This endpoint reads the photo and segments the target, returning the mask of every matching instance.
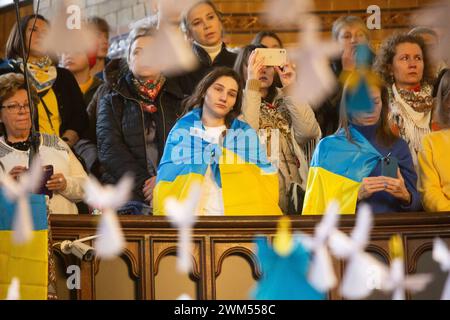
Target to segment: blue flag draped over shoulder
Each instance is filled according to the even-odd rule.
[[[48,234],[47,207],[44,195],[32,195],[30,198],[31,209],[33,214],[33,237],[31,241],[23,245],[15,245],[12,241],[12,224],[17,206],[5,198],[0,188],[0,300],[5,299],[11,280],[15,277],[19,279],[20,283],[20,297],[24,300],[46,300],[48,287]]]
[[[202,183],[208,168],[210,166],[217,184],[222,190],[225,215],[280,215],[281,211],[278,206],[278,179],[277,170],[267,159],[265,147],[259,141],[257,133],[245,122],[235,119],[223,139],[223,143],[212,143],[205,135],[205,129],[201,121],[201,109],[194,109],[178,121],[170,132],[158,170],[156,186],[154,191],[153,214],[158,215],[165,215],[164,203],[167,198],[173,197],[182,202],[188,196],[192,185],[197,182]]]
[[[371,144],[367,139],[354,128],[350,126],[350,134],[353,139],[353,143],[348,140],[343,129],[336,134],[325,138],[320,141],[314,153],[309,171],[306,191],[303,210],[303,215],[317,215],[324,214],[329,202],[335,200],[339,201],[342,214],[355,214],[357,201],[358,192],[363,178],[368,177],[382,157],[382,156]]]

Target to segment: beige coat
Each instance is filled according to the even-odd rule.
[[[275,162],[278,166],[279,172],[279,193],[280,197],[279,204],[283,212],[287,212],[289,186],[293,182],[298,183],[304,190],[306,186],[306,182],[310,159],[315,143],[321,138],[321,131],[312,108],[307,104],[302,104],[295,102],[293,98],[286,95],[282,89],[278,89],[278,93],[273,103],[278,106],[276,117],[274,121],[266,121],[262,118],[260,84],[259,80],[248,80],[244,92],[244,97],[242,109],[242,113],[245,121],[253,128],[263,133],[260,129],[280,129],[279,140],[279,151]],[[274,162],[273,154],[268,156]]]

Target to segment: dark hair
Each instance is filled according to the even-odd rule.
[[[14,59],[21,58],[25,59],[25,57],[22,57],[22,45],[21,40],[19,35],[19,31],[17,22],[13,27],[10,33],[6,44],[5,57],[8,59]],[[22,34],[26,37],[26,32],[29,22],[34,20],[34,18],[41,20],[50,25],[49,21],[43,16],[38,14],[37,15],[31,14],[33,15],[28,15],[23,17],[19,23],[19,27],[22,32]],[[30,40],[27,40],[25,37],[25,42]],[[24,51],[27,52],[27,47]],[[28,42],[27,42],[26,47],[28,46]]]
[[[258,48],[266,48],[266,46],[259,44],[256,45],[252,44],[246,46],[241,49],[237,57],[235,62],[234,69],[240,76],[241,82],[242,87],[245,87],[245,79],[246,77],[244,73],[244,67],[248,65],[248,61],[251,53]],[[281,82],[277,73],[275,71],[273,82],[269,88],[267,97],[263,99],[271,104],[275,98],[277,94],[277,90],[276,88],[281,86]]]
[[[436,97],[436,105],[437,119],[440,125],[446,128],[450,128],[450,69],[445,69],[441,75]]]
[[[203,78],[196,87],[192,95],[183,101],[184,114],[188,112],[194,108],[203,108],[205,95],[208,89],[212,86],[215,81],[221,77],[231,77],[237,82],[238,86],[238,90],[235,104],[232,110],[226,115],[225,119],[225,123],[228,129],[235,118],[237,118],[241,114],[242,104],[243,90],[240,79],[239,75],[232,69],[227,67],[216,67]]]
[[[404,43],[408,43],[417,44],[421,48],[423,56],[424,67],[422,81],[429,84],[433,84],[434,82],[435,75],[433,71],[433,67],[424,42],[420,37],[403,33],[396,33],[384,41],[377,56],[376,57],[374,65],[374,69],[381,77],[386,84],[392,85],[395,80],[392,78],[392,68],[394,56],[396,55],[397,46]]]
[[[87,19],[88,24],[93,26],[99,31],[103,33],[106,33],[109,38],[110,28],[110,27],[107,21],[104,19],[97,16],[92,16]]]
[[[276,39],[282,49],[283,47],[283,43],[279,36],[274,32],[272,31],[261,31],[256,34],[251,43],[251,44],[256,45],[260,45],[264,37],[270,37]]]
[[[209,0],[202,0],[196,2],[190,7],[185,10],[182,15],[181,20],[180,26],[182,31],[188,36],[190,36],[190,32],[188,20],[188,16],[191,10],[201,4],[206,4],[210,6],[213,10],[222,24],[223,24],[222,13],[221,13],[213,2]]]
[[[389,109],[389,95],[387,87],[383,85],[377,87],[381,92],[381,103],[382,103],[379,122],[379,125],[376,132],[376,141],[381,145],[386,147],[390,147],[398,138],[394,134],[391,129],[388,119]],[[347,139],[351,142],[353,142],[349,129],[349,115],[346,104],[345,99],[348,92],[348,83],[344,87],[340,105],[339,118],[339,126],[338,131],[342,128],[345,132]]]

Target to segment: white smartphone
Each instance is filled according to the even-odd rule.
[[[258,53],[259,58],[260,57],[264,57],[264,65],[269,66],[282,66],[286,64],[287,62],[287,54],[286,49],[274,48],[258,48],[254,50]]]

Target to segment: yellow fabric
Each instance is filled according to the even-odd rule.
[[[53,135],[60,136],[60,131],[59,133],[61,122],[57,99],[53,89],[50,89],[47,93],[42,99],[43,99],[48,109],[52,114],[50,118],[51,120],[51,124],[47,115],[42,102],[38,103],[39,125],[39,131],[42,133],[52,134]]]
[[[447,155],[450,148],[450,129],[434,132],[425,136],[422,141],[422,147],[418,154],[419,172],[419,181],[418,190],[421,194],[424,207],[426,211],[435,212],[450,211],[450,162]]]
[[[79,84],[80,90],[82,91],[83,95],[87,92],[92,85],[94,81],[94,78],[92,77],[91,76],[87,82],[83,84]]]
[[[46,300],[48,287],[48,234],[47,230],[33,232],[34,237],[28,244],[19,246],[12,244],[12,231],[0,231],[0,300],[6,299],[8,288],[12,278],[17,277],[20,281],[20,295],[22,300]]]
[[[224,148],[220,159],[220,168],[225,215],[233,216],[242,215],[281,215],[282,213],[278,205],[278,176],[276,172],[269,174],[264,173],[258,166],[240,161],[238,156],[231,151]],[[168,197],[174,197],[179,201],[183,201],[188,195],[192,184],[196,182],[202,183],[205,176],[195,173],[191,173],[184,175],[179,175],[173,182],[165,181],[161,181],[155,186],[154,194],[153,215],[165,215],[164,202]],[[229,160],[234,158],[236,162]]]
[[[303,210],[302,215],[321,215],[325,213],[327,206],[331,201],[335,200],[339,201],[340,209],[340,214],[355,214],[357,201],[358,191],[360,187],[360,183],[342,176],[338,175],[319,167],[311,167],[309,171]]]

